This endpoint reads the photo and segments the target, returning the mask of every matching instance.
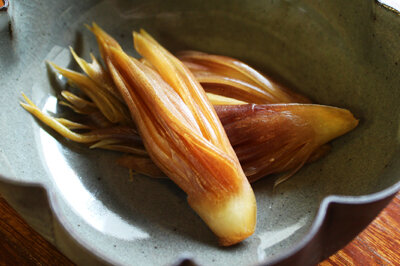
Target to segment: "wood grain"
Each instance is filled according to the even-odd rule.
[[[51,244],[42,237],[29,226],[25,222],[7,203],[4,198],[0,197],[0,265],[73,265],[71,261],[63,255]]]
[[[353,265],[400,265],[400,192],[387,208],[376,218],[372,224],[343,249],[319,264],[320,266]],[[7,203],[4,199],[0,197],[0,265],[74,265],[71,261],[63,255],[53,246],[27,225],[24,221]]]
[[[348,245],[325,261],[319,264],[320,266],[341,265],[400,265],[400,194],[399,192],[393,200],[369,226]]]

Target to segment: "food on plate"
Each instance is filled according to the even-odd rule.
[[[285,173],[276,180],[275,185],[285,181],[303,166],[306,161],[319,159],[328,149],[323,145],[357,127],[358,122],[348,110],[334,107],[312,104],[283,104],[261,105],[252,105],[222,106],[215,106],[216,110],[234,149],[250,182],[255,181],[270,174]]]
[[[254,232],[256,221],[256,204],[254,194],[227,137],[222,125],[204,91],[188,69],[176,58],[145,33],[134,33],[134,45],[139,54],[151,62],[158,71],[157,72],[138,61],[130,57],[121,50],[105,43],[108,37],[103,37],[104,33],[93,28],[101,46],[106,63],[118,88],[129,108],[139,131],[147,151],[152,159],[168,177],[187,193],[188,203],[207,224],[218,237],[221,245],[232,245],[246,238]]]
[[[270,174],[285,173],[276,180],[275,185],[284,182],[304,165],[308,161],[313,161],[319,158],[329,151],[329,146],[323,145],[353,129],[357,125],[357,121],[348,110],[327,106],[308,104],[285,104],[263,105],[246,105],[240,105],[214,106],[246,175],[251,183]],[[152,164],[150,159],[136,156],[124,156],[118,163],[123,166],[132,169],[139,173],[154,177],[163,177],[163,175],[154,163]]]
[[[73,90],[62,90],[59,104],[70,108],[78,118],[55,118],[45,113],[24,95],[26,103],[20,103],[30,113],[63,136],[73,141],[88,144],[90,148],[99,148],[113,150],[125,153],[116,163],[151,177],[168,177],[187,193],[190,205],[218,237],[221,245],[231,245],[241,241],[254,232],[256,221],[256,206],[254,194],[249,183],[271,174],[283,174],[275,181],[276,185],[288,179],[306,163],[316,160],[329,152],[329,142],[355,128],[358,122],[348,110],[327,106],[313,104],[305,97],[277,84],[243,62],[232,58],[192,51],[180,52],[177,58],[144,31],[134,32],[134,47],[143,58],[136,59],[126,54],[116,41],[95,24],[90,29],[96,36],[104,66],[91,54],[91,64],[80,58],[71,47],[72,55],[85,74],[51,64],[53,68],[65,77]]]

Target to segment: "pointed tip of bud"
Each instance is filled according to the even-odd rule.
[[[316,133],[316,140],[319,145],[322,145],[334,139],[347,133],[352,130],[357,126],[359,122],[349,110],[335,107],[318,105],[306,105],[298,105],[295,112],[299,114],[306,119],[314,129]]]

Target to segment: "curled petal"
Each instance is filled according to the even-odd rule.
[[[53,63],[50,63],[58,72],[75,84],[93,101],[102,113],[110,122],[115,123],[121,122],[126,124],[130,120],[125,106],[109,92],[96,85],[96,83],[86,76],[77,72],[62,68],[58,66]]]
[[[64,126],[71,130],[78,129],[89,129],[91,128],[87,125],[71,121],[64,118],[55,118],[56,121],[60,123]]]
[[[122,98],[119,93],[118,90],[113,83],[111,78],[109,72],[104,69],[97,60],[92,53],[90,55],[92,60],[92,64],[87,62],[76,54],[72,47],[70,47],[71,54],[72,54],[75,60],[81,68],[92,80],[96,82],[97,86],[103,87],[119,100],[122,101]]]
[[[58,103],[60,104],[69,107],[76,112],[82,114],[89,114],[94,112],[98,110],[95,104],[80,97],[67,90],[63,90],[61,94],[65,100],[66,99],[69,103],[62,101]]]
[[[209,100],[214,106],[217,105],[235,105],[246,104],[246,102],[245,102],[228,97],[223,96],[211,93],[207,93],[207,96]]]
[[[196,51],[185,51],[178,54],[178,58],[182,60],[195,73],[204,73],[215,74],[252,85],[261,89],[265,92],[272,96],[271,101],[262,103],[289,103],[293,102],[302,103],[311,103],[307,98],[292,91],[278,84],[248,65],[236,59],[224,56],[208,54]],[[199,65],[203,66],[203,70],[199,68]]]

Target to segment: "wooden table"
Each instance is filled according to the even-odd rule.
[[[320,264],[321,266],[338,265],[400,265],[400,192],[387,208],[374,220],[372,224],[357,237],[347,246]],[[74,265],[70,261],[24,222],[22,218],[8,205],[4,199],[0,197],[0,265]]]

